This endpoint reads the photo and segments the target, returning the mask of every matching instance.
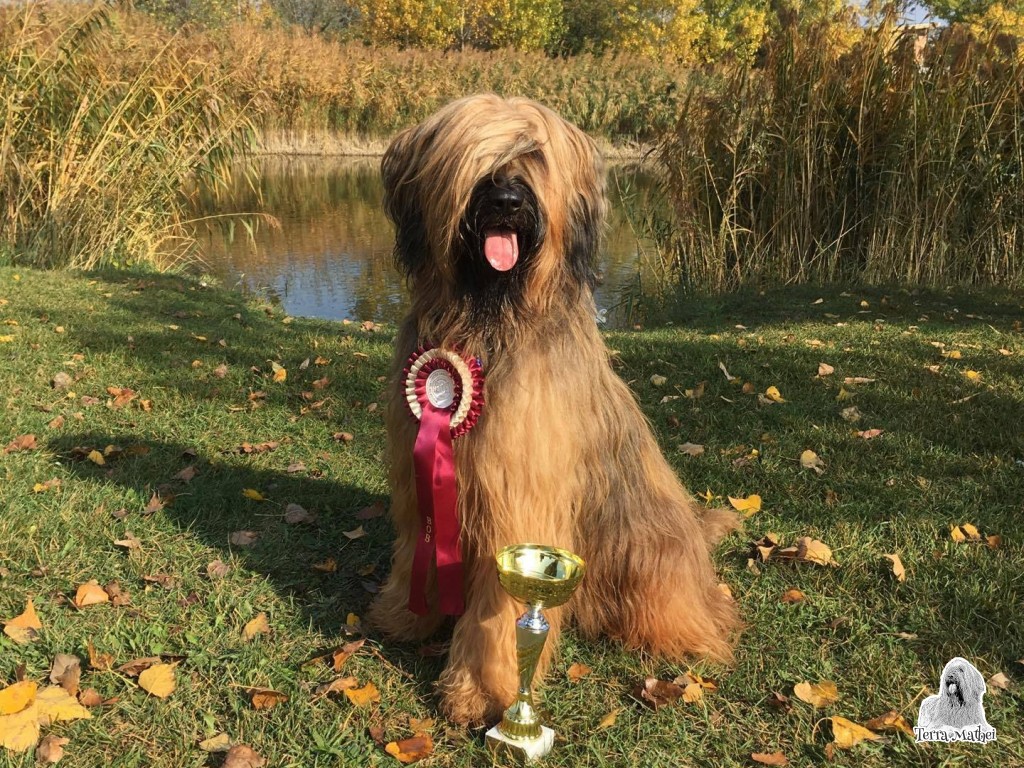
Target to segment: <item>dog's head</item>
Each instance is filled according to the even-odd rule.
[[[409,278],[415,299],[428,300],[434,307],[444,302],[464,303],[466,310],[484,320],[498,312],[524,310],[564,296],[564,291],[593,286],[593,261],[599,245],[606,209],[603,168],[594,144],[584,133],[541,105],[523,98],[503,99],[493,95],[477,95],[453,102],[420,124],[398,134],[382,159],[385,210],[396,227],[396,261]]]
[[[981,700],[986,690],[984,678],[971,664],[961,657],[955,657],[943,669],[941,680],[941,694],[947,706],[953,709],[976,706]]]

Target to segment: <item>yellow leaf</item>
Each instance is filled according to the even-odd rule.
[[[906,582],[906,575],[904,567],[898,554],[884,554],[883,557],[888,558],[892,563],[892,572],[899,582]]]
[[[964,375],[968,380],[976,382],[980,380],[981,376],[980,372],[973,370],[964,370]]]
[[[35,611],[31,598],[29,598],[24,612],[18,616],[5,623],[4,633],[18,644],[26,644],[38,638],[38,630],[42,629],[42,625]]]
[[[103,466],[107,463],[103,455],[100,451],[94,449],[87,456],[88,460],[94,463],[99,466]]]
[[[17,753],[24,752],[32,748],[38,743],[40,736],[40,730],[37,705],[33,702],[30,706],[18,713],[4,716],[0,716],[0,746]]]
[[[819,363],[817,377],[824,377],[833,374],[835,370],[834,367],[826,363]]]
[[[809,537],[802,537],[797,541],[798,555],[798,559],[822,565],[835,565],[833,558],[831,549],[821,541],[813,539]]]
[[[366,707],[371,705],[372,703],[380,701],[380,695],[378,690],[372,682],[368,682],[364,687],[356,689],[349,689],[344,691],[347,698],[357,707]]]
[[[967,538],[959,526],[951,526],[950,536],[952,540],[956,542],[961,542],[966,541],[966,537]]]
[[[14,341],[15,337],[12,335],[0,335],[0,343],[10,343]]]
[[[822,708],[838,700],[839,696],[836,684],[832,681],[824,680],[818,683],[802,682],[794,686],[794,694],[801,700],[811,704],[816,708]]]
[[[592,670],[589,666],[579,663],[573,663],[567,671],[567,675],[569,682],[574,683],[578,682],[581,678],[590,674]]]
[[[419,734],[410,738],[395,742],[389,742],[385,747],[385,751],[404,764],[410,764],[418,761],[432,754],[434,747],[431,737],[427,734]]]
[[[905,719],[897,711],[890,711],[880,716],[869,720],[864,726],[871,731],[901,731],[913,739],[916,738],[914,732]]]
[[[980,534],[977,528],[973,524],[965,523],[960,526],[961,529],[968,538],[972,540],[980,540]]]
[[[273,377],[273,381],[276,383],[280,383],[286,381],[287,377],[287,370],[283,367],[276,363],[272,363]]]
[[[260,502],[265,501],[265,497],[258,491],[254,489],[247,488],[242,490],[242,495],[246,498]]]
[[[34,701],[37,689],[37,683],[30,681],[21,681],[0,690],[0,715],[11,715],[22,711]]]
[[[682,697],[685,703],[692,703],[697,701],[703,698],[704,688],[698,681],[684,686]]]
[[[244,640],[250,641],[260,634],[270,633],[271,629],[265,612],[260,612],[257,616],[245,624],[242,634]]]
[[[138,678],[139,686],[149,693],[160,698],[168,698],[176,688],[175,665],[163,663],[156,663],[140,673]]]
[[[776,403],[782,403],[786,402],[777,387],[773,386],[769,386],[765,392],[765,397]]]
[[[813,450],[806,450],[801,453],[800,460],[801,468],[810,469],[820,475],[824,473],[824,464],[818,455]]]
[[[360,623],[360,617],[356,614],[349,612],[346,618],[346,625],[350,627],[358,627]]]
[[[596,729],[600,730],[608,728],[615,724],[618,715],[622,710],[622,708],[616,708],[604,716],[598,724]]]
[[[39,721],[43,726],[53,722],[81,719],[88,719],[92,717],[91,713],[73,696],[64,688],[60,686],[49,686],[38,693],[36,698],[39,710]]]
[[[257,710],[268,710],[279,704],[289,701],[289,696],[281,692],[270,689],[262,688],[252,688],[248,690],[253,708]]]
[[[881,736],[854,722],[838,716],[833,716],[831,719],[834,742],[838,748],[847,749],[852,747],[864,740],[879,740]]]
[[[745,513],[745,517],[749,517],[761,510],[762,502],[762,498],[757,494],[753,494],[745,498],[734,497],[728,496],[729,501],[736,510]]]
[[[788,604],[792,604],[802,602],[806,599],[804,593],[797,589],[791,588],[784,593],[781,598],[781,602]]]
[[[845,388],[841,386],[839,391],[835,399],[840,402],[851,398],[852,396]]]
[[[787,766],[789,762],[782,752],[777,752],[771,753],[752,753],[751,758],[753,761],[764,765],[775,766]]]
[[[962,359],[962,353],[958,350],[949,350],[951,351],[941,352],[943,358],[949,359],[953,359],[957,360]]]
[[[98,584],[96,580],[92,580],[79,586],[74,599],[74,606],[80,609],[90,605],[100,604],[109,602],[109,596],[105,590]]]

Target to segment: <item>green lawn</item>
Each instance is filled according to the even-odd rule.
[[[108,273],[81,275],[0,268],[0,449],[22,434],[35,434],[36,448],[0,454],[0,622],[17,616],[31,596],[43,625],[38,641],[21,646],[0,635],[0,684],[23,677],[43,684],[57,652],[82,658],[82,685],[113,701],[92,709],[93,719],[53,725],[42,732],[70,737],[61,766],[216,766],[224,758],[199,750],[198,742],[221,732],[261,753],[271,766],[400,765],[378,742],[410,737],[408,717],[436,718],[431,690],[443,660],[371,637],[340,672],[377,685],[380,703],[359,709],[346,698],[315,696],[316,686],[337,676],[325,664],[302,665],[311,655],[351,639],[348,613],[362,614],[388,567],[389,527],[385,517],[359,518],[357,512],[386,499],[382,402],[393,330],[298,319],[181,277]],[[719,684],[699,702],[650,711],[630,697],[633,686],[647,675],[670,679],[687,670],[567,634],[544,697],[561,739],[549,766],[750,766],[750,753],[782,751],[794,766],[825,763],[832,714],[860,722],[896,709],[914,725],[919,700],[934,691],[944,662],[962,654],[986,676],[1005,672],[1011,688],[985,696],[988,721],[999,730],[995,745],[918,745],[898,733],[833,754],[834,766],[1023,766],[1024,654],[1024,343],[1022,298],[994,292],[958,295],[805,289],[724,299],[677,309],[675,326],[607,334],[623,375],[638,395],[674,468],[693,491],[718,497],[762,495],[764,507],[720,549],[720,575],[739,603],[746,625],[732,669],[697,663],[692,669]],[[123,663],[159,653],[176,662],[177,690],[164,700],[147,694],[126,674],[89,668],[87,644]],[[831,546],[838,568],[770,561],[748,568],[749,543],[770,531],[789,543],[806,534]],[[454,728],[436,719],[429,766],[486,766],[481,732]],[[91,579],[118,582],[129,604],[73,607],[76,588]],[[796,682],[834,680],[840,700],[818,710],[792,696]],[[1002,540],[998,547],[952,541],[949,526],[966,523]],[[249,686],[274,688],[291,698],[267,711],[254,710],[245,691]],[[264,611],[272,631],[246,642],[241,628]],[[283,517],[289,503],[316,514],[315,523],[289,524]],[[786,402],[767,405],[741,388],[748,381],[757,393],[776,386]],[[33,755],[0,752],[0,766],[34,766]],[[823,475],[799,465],[804,450],[813,450],[825,465]],[[908,577],[898,583],[884,553],[899,553]],[[247,548],[228,543],[240,529],[260,534]],[[108,388],[131,388],[137,395],[120,408]],[[219,559],[232,567],[221,579],[208,576],[207,564]],[[574,684],[565,673],[577,661],[593,670]],[[142,542],[138,550],[115,546],[129,530]],[[153,494],[171,502],[151,514],[142,514]],[[101,467],[84,456],[117,445]],[[789,587],[803,591],[803,603],[780,602]],[[698,457],[677,450],[685,441],[705,446]],[[775,691],[791,698],[789,709],[769,705]],[[287,369],[287,381],[274,382],[271,362]],[[840,417],[852,405],[862,414],[856,425]],[[51,385],[61,371],[71,378],[65,390]],[[174,477],[188,466],[198,472],[188,483]],[[615,724],[599,729],[601,719],[616,709]],[[868,377],[874,382],[843,385],[846,377]],[[885,430],[869,441],[855,431]],[[702,398],[684,396],[704,381]],[[314,570],[333,557],[336,571]],[[60,487],[33,488],[56,477]],[[819,378],[819,362],[835,367]]]

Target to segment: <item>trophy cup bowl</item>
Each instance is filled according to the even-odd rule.
[[[542,613],[542,608],[560,606],[570,599],[586,570],[584,561],[575,554],[555,547],[533,544],[519,544],[503,548],[496,556],[498,575],[502,587],[514,598],[527,604],[527,610],[516,623],[516,632],[519,688],[515,702],[506,710],[502,722],[487,733],[486,744],[494,752],[503,751],[521,763],[535,760],[549,753],[554,743],[554,731],[541,725],[532,694],[532,680],[550,628]]]

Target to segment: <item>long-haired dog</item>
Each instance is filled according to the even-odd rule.
[[[986,729],[990,728],[985,716],[982,699],[986,690],[986,684],[980,672],[964,658],[954,657],[943,669],[940,681],[940,692],[923,700],[920,707],[917,725],[922,728],[935,729],[947,727],[957,729],[979,725]]]
[[[394,370],[399,380],[409,355],[425,344],[459,350],[480,360],[485,374],[485,406],[476,427],[454,444],[466,607],[455,625],[447,665],[439,682],[444,713],[455,722],[474,723],[496,718],[513,699],[517,686],[514,624],[520,609],[498,584],[494,554],[505,545],[528,542],[558,546],[578,553],[588,562],[587,574],[571,603],[545,613],[552,628],[537,679],[555,650],[560,629],[571,617],[586,636],[604,635],[675,660],[689,653],[729,661],[737,617],[733,601],[720,591],[709,553],[715,541],[738,524],[732,512],[704,509],[687,493],[667,463],[631,391],[615,373],[595,322],[593,263],[599,247],[607,207],[603,166],[594,144],[584,133],[541,105],[525,99],[481,95],[458,100],[395,138],[382,161],[385,209],[396,228],[396,258],[411,287],[411,309],[398,334]],[[409,415],[404,388],[395,380],[387,416],[392,493],[391,516],[397,532],[391,573],[370,611],[369,621],[389,639],[412,640],[430,636],[441,624],[434,570],[427,581],[431,610],[419,616],[407,608],[419,525],[413,454],[418,426]]]

